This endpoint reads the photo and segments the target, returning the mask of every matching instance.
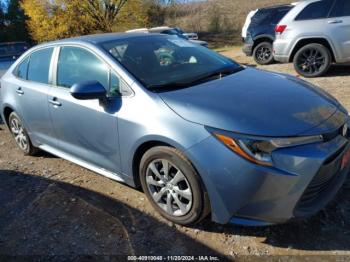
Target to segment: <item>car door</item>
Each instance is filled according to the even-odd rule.
[[[56,87],[51,89],[48,99],[50,104],[49,109],[54,129],[57,136],[57,148],[68,155],[103,169],[113,172],[119,172],[120,162],[118,139],[118,129],[117,112],[122,101],[118,95],[119,79],[116,75],[110,76],[110,69],[103,61],[90,51],[82,47],[74,46],[62,46],[57,56],[56,83]],[[70,87],[77,83],[90,80],[99,81],[106,89],[109,93],[109,101],[105,102],[97,100],[78,100],[72,97],[70,93]]]
[[[350,61],[350,0],[337,0],[331,12],[327,22],[328,23],[327,27],[327,31],[331,38],[333,43],[336,48],[337,52],[340,62],[346,62]]]
[[[17,98],[21,116],[32,139],[37,144],[43,144],[54,145],[55,141],[55,137],[51,123],[50,116],[48,110],[47,96],[51,86],[50,80],[51,60],[54,48],[43,48],[32,53],[25,58],[17,67],[14,73],[15,77],[13,83]]]

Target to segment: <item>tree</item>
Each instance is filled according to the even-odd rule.
[[[6,41],[25,41],[29,39],[29,34],[26,25],[27,18],[23,10],[20,5],[20,0],[10,0],[8,3],[7,10],[5,11],[2,5],[2,14],[0,14],[3,18],[3,29],[5,33]]]
[[[152,27],[164,25],[166,16],[166,7],[162,0],[145,0],[144,3],[144,10],[146,10],[147,22],[148,27]]]
[[[126,0],[111,0],[113,1],[105,0],[98,1],[94,0],[85,0],[88,2],[82,8],[93,18],[94,22],[95,29],[100,31],[107,32],[112,32],[112,29],[116,22],[119,14],[122,9],[128,1]]]
[[[5,33],[6,35],[5,28],[6,30],[5,23],[5,15],[4,6],[2,2],[0,2],[0,32],[3,32],[0,35],[0,42],[6,41],[5,40]]]
[[[22,0],[22,6],[26,14],[29,18],[28,25],[31,34],[34,39],[39,42],[81,35],[89,34],[97,32],[111,32],[125,28],[127,25],[134,26],[145,23],[145,17],[141,5],[141,0],[51,0]]]

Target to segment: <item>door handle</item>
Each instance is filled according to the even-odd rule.
[[[24,92],[20,86],[18,89],[17,87],[16,93],[20,95],[23,95],[24,93]]]
[[[332,20],[328,21],[328,24],[336,24],[343,23],[343,20]]]
[[[56,100],[58,99],[56,98],[52,98],[54,99],[50,99],[49,102],[50,103],[55,106],[61,106],[62,104]]]

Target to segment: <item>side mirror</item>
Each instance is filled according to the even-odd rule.
[[[97,81],[84,81],[86,82],[81,82],[73,85],[70,90],[71,95],[75,98],[80,100],[101,99],[105,99],[107,94],[106,90],[105,89],[102,84]]]

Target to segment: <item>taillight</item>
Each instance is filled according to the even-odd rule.
[[[283,33],[287,27],[287,25],[276,25],[275,30],[276,33]]]

